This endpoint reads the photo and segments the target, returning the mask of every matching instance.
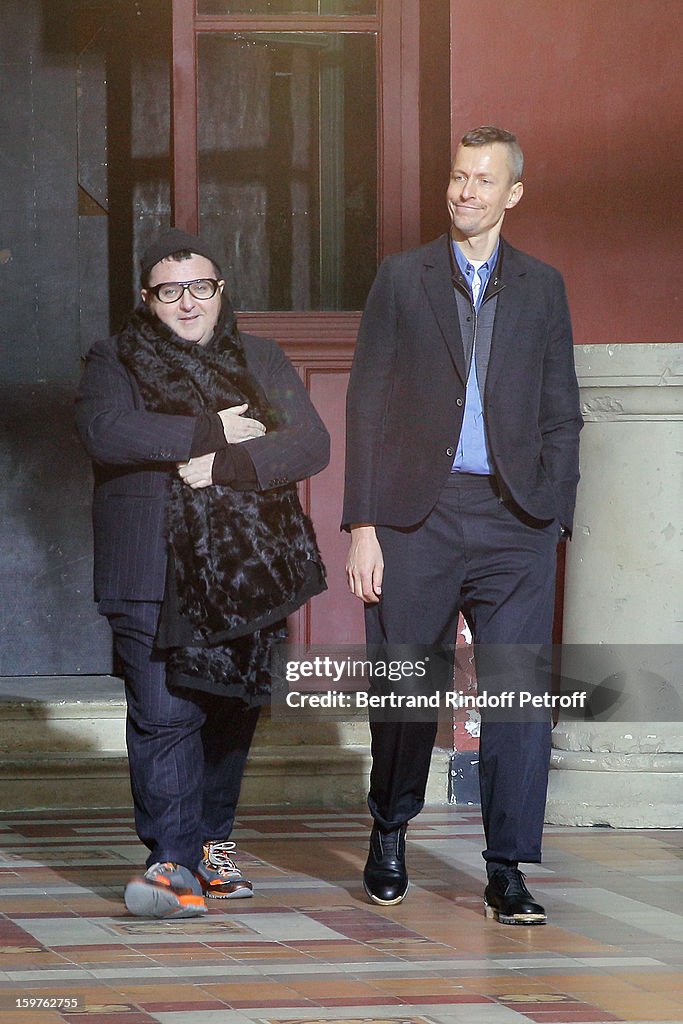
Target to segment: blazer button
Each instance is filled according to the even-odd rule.
[[[456,399],[456,404],[458,407],[462,407],[463,405],[463,399],[459,397],[459,398]]]
[[[455,453],[454,448],[450,447],[449,447],[445,450],[445,454],[449,457],[453,457]]]

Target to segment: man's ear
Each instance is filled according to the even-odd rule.
[[[218,281],[218,287],[221,294],[224,292],[225,281],[221,279],[219,280]]]
[[[140,293],[143,303],[149,304],[149,296],[150,294],[147,288],[142,288]]]
[[[511,187],[510,195],[505,208],[510,209],[517,205],[523,196],[524,187],[522,182],[518,181]]]

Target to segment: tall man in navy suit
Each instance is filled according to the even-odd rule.
[[[352,533],[346,573],[351,592],[366,603],[366,635],[370,644],[454,644],[458,614],[462,611],[480,653],[489,645],[541,645],[551,643],[557,542],[570,533],[578,478],[578,442],[581,425],[570,321],[562,278],[556,270],[511,247],[500,235],[505,215],[521,201],[523,156],[514,134],[487,125],[464,134],[455,154],[446,196],[451,232],[424,247],[385,259],[379,270],[364,311],[348,393],[347,463],[344,524]],[[525,887],[518,863],[540,861],[550,747],[551,721],[495,721],[484,715],[480,743],[480,782],[488,882],[485,894],[486,913],[504,924],[543,924],[547,915]],[[408,888],[405,854],[406,823],[422,809],[436,723],[371,721],[373,762],[368,803],[374,820],[363,884],[371,900],[384,906],[401,902]]]
[[[275,342],[240,334],[213,249],[202,239],[174,228],[152,242],[141,261],[141,302],[118,335],[93,345],[88,357],[77,400],[77,426],[94,467],[95,590],[100,612],[108,617],[124,678],[128,705],[127,740],[137,833],[150,850],[145,875],[132,879],[125,891],[126,906],[135,915],[163,918],[189,917],[207,913],[205,898],[230,899],[252,896],[252,885],[236,865],[230,839],[244,766],[261,704],[268,700],[270,646],[280,637],[285,616],[324,587],[324,576],[311,526],[297,502],[295,482],[321,471],[329,458],[329,437],[298,375]]]

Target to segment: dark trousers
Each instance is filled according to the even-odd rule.
[[[172,860],[195,870],[201,857],[203,841],[228,838],[232,830],[245,764],[260,708],[248,708],[240,701],[188,690],[171,690],[167,687],[164,655],[156,650],[154,644],[160,605],[152,602],[110,601],[99,604],[113,630],[116,652],[122,664],[128,708],[126,734],[137,835],[150,851],[146,865]]]
[[[366,606],[366,633],[368,644],[454,644],[459,611],[469,624],[475,645],[549,645],[552,638],[558,522],[539,525],[500,500],[493,478],[451,474],[434,509],[422,523],[408,529],[376,528],[385,563],[382,597],[379,604]],[[479,776],[486,845],[485,860],[540,862],[550,749],[551,721],[549,710],[532,721],[501,721],[499,716],[482,714]],[[371,721],[373,763],[368,802],[373,817],[383,828],[395,828],[422,810],[432,748],[436,734],[436,722]],[[524,682],[514,670],[506,689],[524,688]]]

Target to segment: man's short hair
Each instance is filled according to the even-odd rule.
[[[461,146],[483,146],[495,143],[502,143],[508,147],[508,156],[511,169],[513,183],[521,180],[524,166],[524,158],[523,153],[515,135],[504,129],[487,125],[473,129],[465,133],[459,142]]]

